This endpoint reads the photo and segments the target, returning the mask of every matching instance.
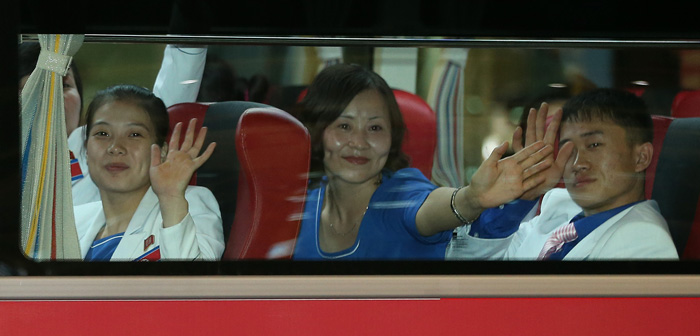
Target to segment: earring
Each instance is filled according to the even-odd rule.
[[[382,182],[383,176],[381,172],[378,175],[378,177],[376,181],[375,180],[375,185],[380,185]]]

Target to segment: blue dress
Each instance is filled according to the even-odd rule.
[[[420,260],[431,259],[444,260],[446,246],[452,235],[451,229],[428,237],[422,236],[417,230],[415,221],[418,210],[428,196],[436,187],[416,168],[405,168],[393,173],[387,170],[383,171],[383,182],[373,194],[359,229],[355,243],[348,249],[331,253],[322,251],[318,240],[319,224],[327,182],[324,178],[319,187],[308,191],[301,228],[295,247],[294,260],[374,260],[391,259]]]

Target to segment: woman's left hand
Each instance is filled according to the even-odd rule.
[[[524,146],[527,146],[537,141],[542,141],[547,145],[554,147],[562,116],[562,110],[560,107],[551,117],[551,122],[547,126],[547,118],[549,107],[547,103],[542,103],[538,111],[531,109],[528,115],[526,137]],[[530,200],[536,199],[557,185],[561,179],[566,164],[573,150],[573,143],[569,142],[560,147],[558,153],[553,152],[546,159],[554,162],[549,168],[542,171],[538,174],[545,177],[545,182],[525,192],[520,198]],[[513,136],[513,148],[516,153],[523,149],[522,138],[522,129],[517,127]]]
[[[546,145],[541,141],[537,141],[509,157],[501,159],[508,147],[507,141],[495,149],[487,160],[483,162],[473,177],[470,185],[471,191],[477,197],[479,204],[482,208],[492,208],[519,198],[525,192],[536,187],[545,182],[545,177],[538,173],[552,166],[552,159],[546,159],[553,151],[552,146]]]
[[[203,126],[195,140],[194,132],[196,119],[192,119],[189,123],[182,146],[179,143],[182,123],[178,123],[173,130],[167,149],[167,155],[161,159],[161,150],[159,146],[155,144],[151,146],[151,157],[150,178],[152,187],[159,199],[166,197],[184,197],[184,192],[193,173],[204,163],[209,159],[217,143],[211,143],[201,155],[198,155],[203,145],[207,132],[207,128]]]

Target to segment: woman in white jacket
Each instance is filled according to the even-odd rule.
[[[205,188],[188,186],[192,173],[209,158],[216,145],[212,142],[200,156],[206,133],[206,127],[194,138],[194,119],[190,123],[181,146],[179,142],[182,125],[178,124],[174,129],[169,144],[165,142],[168,130],[168,116],[164,103],[147,89],[129,85],[118,85],[99,92],[87,110],[86,142],[88,165],[91,177],[99,189],[101,201],[75,206],[76,226],[80,242],[82,257],[87,261],[135,261],[219,259],[223,253],[224,241],[219,208],[213,194]]]

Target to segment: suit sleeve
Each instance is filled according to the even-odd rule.
[[[464,233],[459,235],[459,246],[455,247],[447,256],[451,259],[482,259],[497,260],[514,258],[518,259],[518,250],[532,229],[538,226],[543,216],[535,216],[537,201],[523,201],[505,205],[501,208],[489,209],[478,218],[479,223],[472,223],[481,226],[476,228],[472,227],[468,229],[468,234]],[[543,209],[549,205],[550,195],[546,195],[542,202]]]
[[[678,254],[674,244],[666,228],[662,226],[657,222],[649,221],[631,221],[619,226],[595,255],[590,256],[594,259],[657,259],[678,260]]]
[[[530,201],[524,200],[516,200],[498,207],[486,209],[470,227],[469,235],[474,237],[483,238],[504,238],[509,236],[516,232],[521,222],[528,217],[530,217],[539,200]]]
[[[220,260],[225,247],[224,242],[222,222],[218,204],[212,193],[208,189],[201,187],[188,187],[185,196],[189,204],[189,212],[181,222],[171,227],[163,229],[162,234],[161,251],[165,259],[193,260]]]

